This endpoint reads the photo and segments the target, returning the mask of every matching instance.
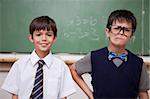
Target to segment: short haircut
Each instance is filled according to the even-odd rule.
[[[119,21],[120,22],[124,21],[131,22],[132,26],[132,30],[133,28],[132,32],[134,33],[136,29],[136,25],[137,25],[136,19],[134,15],[131,11],[127,10],[116,10],[112,12],[108,18],[107,24],[106,27],[107,28],[110,30],[111,27],[109,26],[111,26],[113,22]]]
[[[32,20],[32,22],[30,24],[29,31],[33,38],[33,33],[35,30],[40,31],[41,30],[45,30],[49,31],[52,30],[54,34],[54,37],[58,36],[57,35],[57,29],[55,21],[51,18],[47,16],[42,16],[38,17]]]

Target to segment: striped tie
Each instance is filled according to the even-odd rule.
[[[43,99],[43,65],[46,63],[42,60],[39,60],[38,64],[39,64],[38,68],[37,69],[35,78],[34,87],[32,91],[32,93],[30,97],[30,99]]]

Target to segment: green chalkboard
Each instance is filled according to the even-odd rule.
[[[2,47],[2,40],[1,42],[2,38],[2,33],[1,29],[2,31],[1,26],[2,25],[0,22],[0,51],[1,51]],[[1,13],[2,9],[1,11],[2,7],[1,5],[2,5],[0,1],[0,21],[1,22],[2,22],[1,17],[2,19],[2,11]]]
[[[137,30],[135,34],[135,39],[129,43],[128,48],[136,54],[143,55],[150,55],[150,44],[149,40],[150,34],[149,27],[149,0],[0,0],[0,7],[1,9],[0,14],[0,37],[1,35],[0,42],[0,52],[31,52],[33,49],[33,45],[29,42],[27,37],[29,32],[28,29],[30,23],[33,18],[43,15],[47,15],[51,17],[56,21],[58,29],[58,34],[57,41],[53,47],[51,52],[58,53],[87,53],[92,50],[104,47],[109,43],[106,37],[104,32],[106,23],[108,16],[113,10],[120,9],[129,9],[134,13],[137,18],[138,22]]]

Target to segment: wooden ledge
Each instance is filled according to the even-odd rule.
[[[13,63],[18,59],[0,59],[0,63]],[[75,64],[75,61],[67,60],[63,61],[69,66],[73,64],[74,62]],[[148,66],[150,66],[150,62],[143,62]]]
[[[13,63],[18,59],[0,59],[0,62],[3,63]]]

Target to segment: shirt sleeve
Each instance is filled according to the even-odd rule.
[[[84,57],[78,61],[77,61],[75,66],[76,66],[77,73],[80,75],[84,74],[85,73],[91,73],[92,69],[91,66],[92,68],[91,61],[91,53],[88,54]]]
[[[149,90],[150,87],[149,82],[149,78],[147,70],[147,66],[144,64],[143,63],[141,75],[139,87],[140,92],[141,91]]]
[[[73,80],[69,69],[67,65],[64,63],[63,65],[65,66],[64,70],[62,74],[63,75],[61,79],[61,83],[59,84],[61,84],[60,91],[60,95],[59,93],[60,98],[68,97],[70,95],[76,92],[76,89],[75,84]]]
[[[5,79],[5,80],[1,88],[4,90],[5,90],[10,93],[15,94],[17,95],[18,93],[18,87],[19,83],[18,82],[19,78],[19,74],[17,73],[19,73],[18,68],[18,64],[16,63],[14,63],[9,72],[6,78]]]

